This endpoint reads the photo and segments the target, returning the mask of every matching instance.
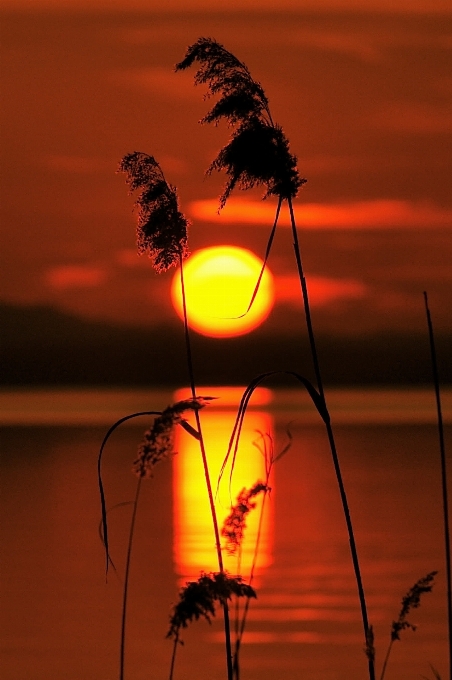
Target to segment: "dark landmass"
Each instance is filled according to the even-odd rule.
[[[178,386],[188,382],[182,324],[177,323],[153,329],[119,326],[86,320],[43,306],[30,307],[1,304],[0,309],[0,334],[1,386],[153,386]],[[362,337],[318,337],[318,349],[324,381],[329,385],[419,385],[431,383],[430,352],[426,335],[385,334]],[[192,333],[195,374],[198,384],[247,384],[258,374],[269,371],[290,370],[300,372],[312,381],[313,375],[307,338],[272,336],[260,329],[248,335],[228,340],[209,339]],[[452,384],[451,335],[439,335],[436,340],[440,378],[443,384]],[[291,385],[289,378],[282,377],[274,383]]]

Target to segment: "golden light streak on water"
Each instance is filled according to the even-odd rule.
[[[197,579],[201,572],[218,571],[213,526],[199,444],[197,440],[179,427],[176,434],[175,449],[178,453],[173,457],[173,494],[174,552],[175,568],[184,583],[188,579]],[[250,409],[245,418],[234,472],[230,486],[229,467],[222,480],[216,499],[216,507],[220,529],[230,510],[231,502],[235,504],[237,495],[244,487],[248,489],[260,480],[265,482],[266,476],[265,461],[262,451],[262,434],[268,446],[273,435],[273,418],[263,410]],[[226,453],[237,410],[229,406],[242,391],[226,391],[222,388],[204,388],[198,393],[203,395],[218,394],[220,398],[217,403],[225,406],[209,405],[200,413],[212,484],[215,493],[222,463]],[[239,574],[248,579],[253,560],[263,500],[263,493],[256,497],[256,507],[247,516],[245,533],[239,563],[237,555],[229,556],[222,538],[224,566],[231,574]],[[256,571],[256,577],[272,562],[273,500],[271,494],[265,500]],[[269,390],[263,390],[257,401],[267,401]],[[187,393],[178,392],[174,401],[187,397]]]

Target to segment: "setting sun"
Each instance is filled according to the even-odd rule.
[[[273,278],[267,267],[263,275],[259,291],[250,311],[246,314],[263,262],[250,251],[242,248],[230,246],[218,246],[197,251],[189,258],[184,266],[184,271],[189,325],[199,333],[213,337],[230,337],[245,334],[253,330],[262,323],[271,311],[274,300],[274,289]],[[179,271],[174,277],[171,290],[172,302],[179,316],[183,318]]]

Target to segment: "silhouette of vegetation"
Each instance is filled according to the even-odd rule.
[[[223,116],[234,129],[231,139],[208,168],[208,173],[215,169],[224,170],[230,178],[220,199],[220,209],[224,206],[236,184],[241,189],[248,189],[261,184],[265,185],[267,189],[264,197],[273,195],[278,197],[275,219],[269,238],[263,266],[267,263],[283,201],[287,201],[290,215],[294,251],[301,291],[312,358],[320,397],[327,413],[327,408],[311,316],[308,290],[304,273],[292,200],[297,195],[299,187],[307,180],[300,179],[296,165],[296,157],[290,154],[288,141],[281,128],[273,123],[267,98],[260,84],[253,80],[247,67],[221,45],[210,38],[201,38],[188,48],[184,60],[176,65],[176,71],[185,69],[199,61],[199,67],[195,75],[195,84],[208,84],[208,96],[220,93],[222,97],[201,121],[217,123]],[[347,528],[361,611],[366,650],[370,635],[366,601],[349,507],[329,415],[325,422]],[[368,653],[369,680],[375,680],[374,659]],[[261,271],[248,310],[254,301],[262,276]]]
[[[203,617],[210,623],[212,618],[215,614],[215,603],[218,602],[222,605],[234,597],[249,597],[256,598],[256,593],[250,586],[244,583],[240,577],[231,577],[222,573],[209,574],[202,574],[197,581],[188,583],[180,592],[179,601],[175,606],[170,618],[170,628],[166,636],[181,642],[179,634],[181,628],[187,627],[188,623]]]
[[[199,436],[181,415],[188,410],[197,411],[209,403],[212,397],[199,397],[194,399],[180,401],[168,407],[162,412],[139,412],[124,417],[119,420],[110,428],[105,436],[100,449],[98,460],[98,479],[101,499],[102,515],[102,536],[106,553],[106,569],[107,573],[109,564],[114,565],[109,554],[106,499],[102,480],[101,467],[102,455],[106,444],[114,430],[122,423],[133,418],[145,415],[157,415],[151,428],[145,432],[143,440],[139,447],[137,457],[134,461],[132,470],[138,478],[134,500],[132,504],[132,512],[126,556],[121,621],[120,644],[120,679],[123,680],[125,671],[125,647],[130,567],[135,526],[142,479],[152,477],[155,465],[173,452],[174,432],[175,425],[179,424],[197,439]]]
[[[125,156],[120,163],[119,170],[125,172],[131,191],[141,189],[136,205],[138,209],[137,244],[139,253],[146,251],[154,260],[153,264],[156,272],[162,272],[174,265],[179,265],[184,325],[184,335],[191,394],[190,406],[195,413],[196,429],[185,420],[179,418],[179,422],[199,443],[213,525],[219,570],[221,574],[225,574],[221,549],[219,530],[199,412],[206,399],[197,396],[196,392],[187,309],[183,262],[188,253],[187,244],[188,219],[179,211],[176,189],[167,183],[160,167],[154,157],[141,152],[135,152]],[[121,640],[120,679],[123,680],[124,674],[125,623],[129,568],[135,519],[141,479],[149,474],[154,462],[167,454],[172,442],[172,427],[181,410],[173,407],[154,423],[154,429],[147,432],[134,465],[134,470],[139,477],[129,537],[129,546],[127,555]],[[223,603],[227,671],[229,680],[233,679],[232,657],[228,603],[226,599]]]
[[[166,408],[159,417],[155,419],[152,428],[146,431],[138,451],[137,457],[133,464],[133,471],[139,477],[144,477],[148,478],[152,476],[154,466],[163,458],[173,453],[174,435],[174,425],[179,424],[198,440],[199,434],[186,420],[182,418],[182,414],[188,410],[196,411],[202,408],[214,398],[210,397],[198,397],[194,399],[184,400]]]
[[[170,680],[173,676],[177,645],[182,642],[180,638],[180,628],[186,628],[189,623],[202,617],[210,623],[212,618],[215,614],[215,607],[216,601],[224,608],[233,597],[240,598],[244,597],[251,598],[256,598],[256,594],[253,588],[243,582],[240,577],[232,577],[221,572],[209,575],[203,573],[196,582],[188,582],[185,587],[180,590],[179,601],[174,607],[170,619],[170,627],[166,637],[174,640],[173,653],[170,672]]]
[[[229,554],[235,554],[241,544],[246,526],[246,519],[249,512],[256,507],[256,501],[252,500],[262,493],[266,493],[271,489],[264,483],[259,481],[249,489],[243,488],[238,495],[236,504],[231,507],[230,514],[225,518],[221,532],[222,536],[226,538],[226,549]]]
[[[441,396],[434,331],[428,301],[428,297],[427,292],[424,292],[424,299],[428,330],[432,370],[436,404],[441,468],[441,477],[444,535],[446,572],[447,594],[448,633],[449,655],[449,675],[452,679],[452,572],[450,542],[449,513],[447,474],[445,443],[441,400]]]
[[[124,680],[127,601],[133,538],[141,482],[152,477],[155,465],[173,453],[175,425],[179,425],[199,442],[212,518],[219,572],[211,574],[202,573],[197,581],[188,582],[180,591],[179,600],[172,610],[167,638],[174,640],[170,676],[172,680],[181,630],[202,617],[210,623],[218,604],[223,611],[228,680],[239,680],[240,670],[239,655],[249,604],[257,595],[252,585],[261,533],[264,502],[270,490],[269,484],[272,467],[290,448],[291,442],[275,457],[270,434],[262,433],[255,444],[264,457],[266,476],[249,489],[243,488],[225,521],[221,532],[226,541],[226,549],[230,554],[240,553],[248,515],[256,506],[256,497],[263,495],[253,561],[248,583],[241,576],[231,577],[224,569],[220,536],[199,411],[215,397],[199,397],[196,392],[185,291],[183,261],[188,254],[187,239],[188,221],[179,210],[176,188],[167,183],[159,165],[153,157],[141,152],[135,152],[123,157],[119,170],[126,173],[130,191],[140,191],[136,204],[138,211],[137,244],[140,253],[148,252],[157,273],[179,264],[182,296],[185,344],[191,393],[191,398],[176,403],[161,411],[144,411],[120,418],[108,431],[101,445],[98,461],[98,472],[102,511],[102,533],[106,554],[106,569],[112,562],[109,554],[106,504],[101,473],[101,461],[105,446],[114,430],[125,421],[142,415],[156,415],[153,424],[145,433],[133,465],[133,472],[138,478],[129,533],[123,595],[120,654],[120,680]],[[282,375],[296,380],[306,391],[325,426],[337,480],[348,533],[363,623],[369,679],[375,680],[375,651],[374,632],[368,621],[366,604],[350,514],[322,382],[310,312],[308,292],[303,270],[292,201],[305,180],[299,177],[295,157],[290,153],[288,141],[281,127],[273,123],[267,98],[261,85],[253,79],[247,67],[221,45],[210,38],[200,38],[189,50],[175,70],[185,69],[198,62],[195,83],[208,85],[208,97],[219,95],[219,100],[200,122],[217,124],[223,117],[233,130],[231,139],[209,166],[208,171],[224,170],[229,178],[220,199],[221,210],[235,187],[243,190],[262,185],[266,188],[264,198],[275,196],[278,200],[274,223],[267,246],[264,267],[269,256],[282,205],[286,200],[290,213],[295,256],[299,276],[311,353],[317,385],[295,371],[268,371],[253,378],[243,393],[218,479],[218,486],[229,464],[231,483],[244,421],[251,397],[261,382]],[[392,646],[406,628],[416,629],[407,619],[411,610],[419,607],[421,595],[432,590],[435,571],[416,582],[404,597],[398,619],[392,623],[390,643],[379,679],[383,680]],[[229,605],[234,597],[236,601],[236,646],[232,654]],[[186,411],[192,411],[196,424],[194,428],[184,417]],[[244,612],[239,623],[239,601],[245,599]]]
[[[296,196],[299,188],[306,180],[299,177],[295,157],[289,152],[289,143],[281,127],[273,123],[267,98],[261,85],[253,79],[247,67],[215,40],[208,38],[201,38],[188,48],[185,58],[176,65],[176,71],[187,69],[195,63],[199,62],[199,67],[195,75],[195,84],[208,84],[208,96],[220,94],[220,98],[200,122],[217,124],[223,117],[234,129],[231,140],[219,153],[208,169],[208,173],[224,169],[229,178],[223,193],[220,198],[220,207],[224,207],[231,192],[236,186],[244,190],[263,184],[266,188],[265,197],[272,196],[287,198]]]
[[[411,610],[420,607],[420,597],[425,593],[431,592],[433,585],[434,578],[438,572],[433,571],[418,580],[402,599],[402,606],[397,620],[392,623],[389,646],[385,658],[380,676],[380,680],[384,680],[386,669],[392,646],[395,641],[400,640],[400,633],[404,630],[409,628],[415,632],[416,626],[409,622],[407,617]]]
[[[179,210],[176,189],[167,183],[160,167],[154,157],[141,152],[133,152],[122,159],[119,166],[119,172],[125,172],[131,193],[139,189],[139,195],[135,203],[138,210],[137,245],[139,254],[147,252],[152,259],[155,270],[159,273],[179,264],[180,257],[184,258],[188,255],[187,240],[188,221]]]

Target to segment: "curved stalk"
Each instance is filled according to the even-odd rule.
[[[368,644],[370,631],[365,596],[360,570],[358,556],[347,498],[342,476],[331,424],[329,416],[325,423],[331,451],[348,533],[350,548],[358,591],[365,638],[366,650]],[[324,394],[323,383],[321,375],[311,317],[308,291],[303,269],[294,212],[291,198],[289,196],[288,203],[290,214],[294,249],[304,306],[307,328],[319,394],[324,402],[326,412],[327,408]],[[374,660],[369,655],[368,662],[370,680],[375,680]]]
[[[102,478],[102,458],[104,449],[107,442],[114,430],[127,420],[146,415],[161,415],[161,411],[143,411],[130,414],[121,418],[112,425],[107,432],[102,442],[98,456],[97,468],[98,480],[101,504],[102,524],[102,537],[106,554],[106,581],[107,579],[109,564],[112,564],[108,548],[108,537],[107,514],[106,502],[104,488]]]
[[[221,547],[218,523],[207,458],[200,418],[198,410],[195,410],[195,414],[196,424],[199,435],[200,448],[204,471],[214,532],[219,569],[220,573],[224,573],[224,566]],[[183,261],[182,254],[180,254],[180,277],[184,323],[185,339],[190,385],[193,400],[196,396],[196,392],[191,348],[186,301],[186,295],[183,268]],[[233,680],[232,654],[229,609],[226,601],[223,605],[227,667],[227,674],[228,680]]]

